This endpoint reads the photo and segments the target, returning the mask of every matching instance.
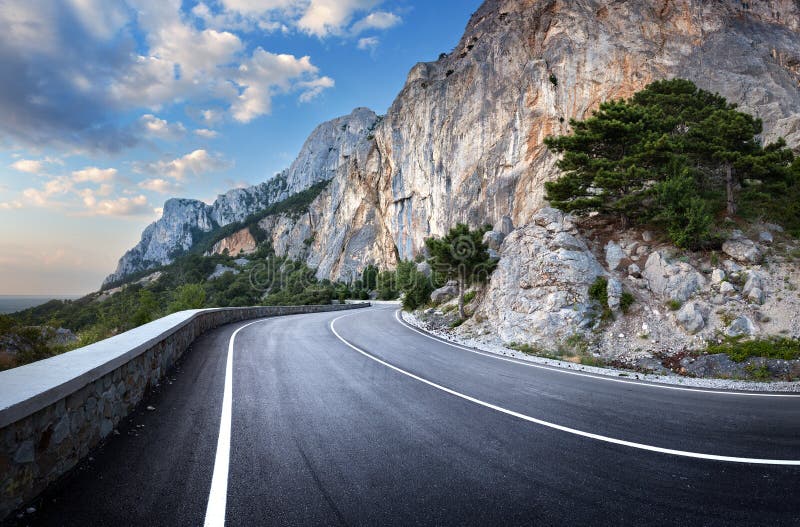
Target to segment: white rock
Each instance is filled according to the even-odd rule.
[[[588,288],[604,270],[582,239],[568,232],[573,227],[560,211],[553,209],[544,209],[535,215],[533,223],[514,231],[507,236],[503,244],[503,257],[492,277],[478,312],[504,342],[528,342],[547,347],[557,347],[563,340],[576,333],[587,330],[594,321],[595,309],[588,295]]]
[[[759,235],[759,241],[760,243],[771,244],[773,243],[773,236],[770,232],[766,231],[762,231]]]
[[[676,314],[676,320],[677,324],[690,334],[695,334],[705,327],[704,311],[708,310],[696,302],[686,302]]]
[[[609,278],[607,285],[607,298],[608,296],[607,304],[610,309],[614,311],[620,309],[620,305],[623,289],[621,282],[615,278]]]
[[[685,302],[696,292],[704,287],[706,283],[705,278],[690,265],[684,262],[670,263],[661,252],[655,252],[648,258],[642,275],[647,280],[649,289],[654,293],[664,299],[671,299]]]
[[[621,262],[626,256],[620,245],[613,241],[609,241],[605,247],[605,257],[609,270],[617,270]]]
[[[720,284],[720,293],[725,296],[731,296],[736,294],[736,289],[731,283],[726,281]]]
[[[762,258],[762,253],[758,246],[751,240],[745,237],[738,229],[731,234],[731,238],[723,243],[722,251],[737,261],[748,263],[758,263]]]
[[[723,281],[726,277],[726,276],[725,272],[721,269],[714,269],[711,274],[711,281],[713,284],[717,284]]]
[[[741,316],[732,322],[730,326],[726,329],[725,334],[730,337],[745,336],[753,336],[758,331],[752,320],[745,316]]]
[[[628,266],[628,274],[636,278],[640,278],[641,276],[641,268],[636,264],[634,263]]]

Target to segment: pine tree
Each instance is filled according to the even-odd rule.
[[[458,283],[458,312],[460,320],[465,318],[464,305],[464,294],[467,287],[472,283],[486,281],[496,265],[497,261],[489,256],[488,248],[482,241],[483,235],[492,227],[486,226],[472,231],[466,224],[459,223],[449,230],[448,234],[442,238],[426,238],[425,244],[430,254],[429,261],[434,270],[448,279],[455,279]]]

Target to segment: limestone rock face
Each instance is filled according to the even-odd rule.
[[[594,311],[588,296],[588,288],[604,270],[575,230],[568,218],[554,209],[543,209],[535,218],[532,224],[512,232],[503,242],[501,259],[486,292],[484,300],[473,319],[482,319],[506,342],[533,343],[544,346],[555,346],[576,332],[583,332],[594,323]]]
[[[208,206],[199,200],[170,199],[164,205],[162,217],[147,227],[142,234],[141,241],[121,258],[116,271],[105,279],[104,285],[118,281],[133,273],[146,269],[170,263],[175,252],[188,250],[194,242],[197,234],[211,231],[214,227]]]
[[[252,254],[256,249],[257,243],[255,239],[252,235],[249,228],[244,228],[221,240],[214,245],[210,251],[211,254],[224,254],[227,250],[227,254],[234,256],[241,254]]]
[[[211,206],[200,201],[180,199],[167,201],[161,218],[146,228],[139,243],[121,258],[116,271],[105,280],[104,285],[123,279],[128,275],[149,268],[170,263],[176,255],[190,248],[196,240],[196,235],[242,220],[248,216],[322,181],[330,180],[349,167],[352,160],[360,150],[363,154],[372,145],[369,136],[379,118],[370,109],[357,108],[350,114],[319,125],[311,134],[304,144],[297,158],[290,167],[266,182],[251,187],[231,190],[219,196]]]

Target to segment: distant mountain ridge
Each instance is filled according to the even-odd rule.
[[[298,156],[289,168],[281,172],[266,182],[250,187],[233,189],[221,195],[210,205],[198,200],[174,198],[165,202],[161,218],[144,229],[140,242],[120,259],[116,271],[105,279],[104,285],[115,283],[134,273],[171,263],[175,256],[190,249],[198,239],[198,235],[243,220],[249,216],[323,181],[332,179],[340,165],[347,162],[354,150],[365,143],[379,117],[368,108],[357,108],[349,115],[331,120],[318,126],[306,140]]]

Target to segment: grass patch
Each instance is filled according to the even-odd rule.
[[[711,354],[726,353],[734,362],[743,362],[751,357],[761,357],[774,359],[791,360],[800,359],[800,340],[782,337],[773,337],[765,339],[742,341],[740,337],[729,337],[720,344],[709,344],[706,351]]]
[[[458,319],[454,321],[449,325],[450,328],[454,328],[458,327],[464,323],[465,319]]]
[[[623,292],[620,299],[620,306],[623,313],[627,314],[630,308],[635,302],[635,297],[629,292]]]
[[[766,365],[756,366],[753,364],[749,364],[744,368],[750,378],[754,380],[761,381],[766,381],[771,379],[772,375]]]
[[[464,304],[468,304],[474,300],[477,294],[476,291],[470,291],[464,294]]]
[[[676,299],[671,299],[666,304],[668,308],[672,311],[676,311],[680,309],[682,307],[683,303],[680,301]]]

